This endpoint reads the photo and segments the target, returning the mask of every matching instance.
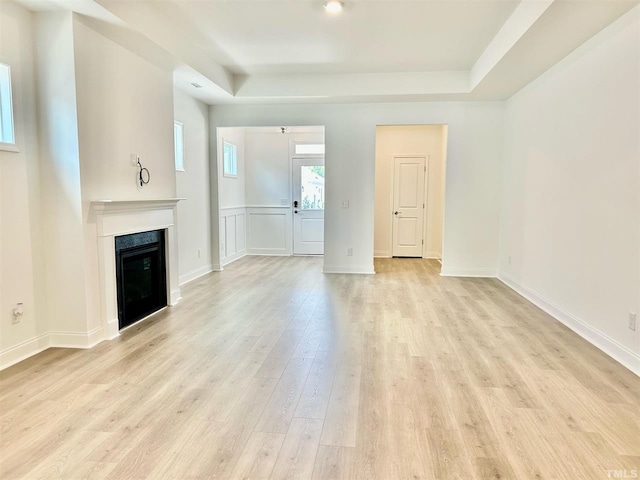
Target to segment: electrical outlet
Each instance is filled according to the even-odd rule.
[[[197,257],[200,258],[201,258],[201,249],[198,249],[197,252]]]
[[[13,316],[12,323],[13,324],[19,324],[22,318],[23,312],[23,303],[20,302],[15,305],[12,309]]]
[[[130,161],[132,166],[137,166],[137,164],[139,157],[137,154],[133,153],[131,153],[130,156]]]
[[[349,202],[350,201],[346,200],[342,202],[342,208],[344,209],[348,209],[349,207]]]
[[[512,257],[510,256],[508,256],[508,265],[511,265],[512,261]]]
[[[348,256],[352,256],[353,254],[353,248],[347,248],[347,252],[346,255]]]
[[[636,313],[630,312],[629,313],[628,324],[628,328],[633,331],[636,331],[636,320],[637,318]]]

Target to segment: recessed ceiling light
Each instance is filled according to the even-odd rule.
[[[344,4],[342,1],[336,0],[329,0],[324,3],[324,8],[328,11],[333,13],[340,12],[343,8]]]

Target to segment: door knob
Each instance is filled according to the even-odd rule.
[[[296,199],[293,203],[293,207],[296,208],[298,207],[298,203],[299,203]]]
[[[398,216],[397,215],[401,214],[401,212],[397,211],[396,212],[395,210],[394,215]]]
[[[298,210],[294,210],[294,213],[297,214],[298,212]]]

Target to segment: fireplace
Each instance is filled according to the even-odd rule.
[[[125,323],[137,320],[121,316],[119,298],[124,298],[118,283],[118,269],[122,268],[122,261],[116,249],[116,239],[142,233],[144,238],[149,232],[160,231],[152,241],[124,244],[125,248],[133,247],[141,250],[129,252],[132,256],[125,256],[125,260],[132,260],[132,269],[141,267],[143,277],[161,269],[162,264],[165,272],[155,277],[165,281],[164,288],[157,287],[154,291],[160,299],[164,293],[164,301],[159,302],[161,308],[165,305],[173,306],[181,300],[180,292],[177,259],[178,255],[176,233],[177,204],[180,199],[170,198],[149,200],[102,200],[93,202],[89,222],[95,222],[95,233],[97,237],[97,270],[99,277],[97,289],[102,327],[102,339],[113,339],[120,335],[121,318],[125,318]],[[160,259],[152,257],[142,261],[137,254],[148,254],[143,249],[150,248],[144,243],[158,243],[153,248],[161,255]],[[144,313],[139,312],[133,318]],[[119,244],[125,240],[118,240]]]
[[[164,229],[115,237],[117,297],[118,301],[118,320],[120,330],[166,306],[167,302],[165,249],[164,240]]]

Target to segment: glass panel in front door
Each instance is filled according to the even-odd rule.
[[[303,165],[300,172],[301,186],[301,209],[306,210],[324,210],[325,199],[324,195],[325,179],[325,166],[317,166]]]

